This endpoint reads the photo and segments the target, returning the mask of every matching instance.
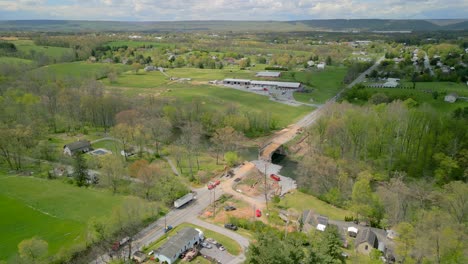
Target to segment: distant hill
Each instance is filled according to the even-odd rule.
[[[163,22],[135,22],[113,21],[87,21],[65,20],[26,20],[0,21],[0,31],[32,31],[55,32],[100,32],[104,31],[113,32],[121,32],[125,31],[136,32],[156,32],[179,31],[227,31],[244,32],[248,31],[253,32],[257,31],[268,32],[307,31],[413,31],[468,30],[468,20],[459,19],[455,20],[443,19],[445,20],[401,20],[379,19],[331,19],[329,20],[274,21],[185,21]]]

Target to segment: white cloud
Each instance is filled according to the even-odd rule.
[[[36,18],[116,20],[251,20],[283,20],[333,18],[450,18],[452,13],[446,10],[455,10],[458,14],[463,13],[468,14],[468,1],[450,0],[382,0],[378,1],[368,0],[229,0],[142,0],[0,0],[0,11],[4,13],[24,12],[37,17],[19,17],[19,19]],[[428,14],[439,17],[427,17]]]

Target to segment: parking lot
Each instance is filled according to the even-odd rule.
[[[206,248],[202,248],[199,253],[203,256],[208,256],[215,259],[221,263],[223,264],[228,263],[233,260],[234,260],[235,257],[227,252],[226,250],[222,251],[217,248],[216,246],[212,245],[213,247],[210,249]]]

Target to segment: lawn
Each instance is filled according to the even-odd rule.
[[[343,79],[347,71],[346,67],[340,67],[330,66],[322,71],[316,70],[301,72],[283,72],[281,79],[291,81],[298,81],[309,87],[312,92],[308,93],[294,93],[294,98],[299,101],[309,103],[323,103],[334,96],[344,87],[343,83]]]
[[[192,80],[199,81],[222,80],[226,78],[251,79],[255,78],[256,71],[246,70],[241,70],[236,66],[227,66],[222,69],[210,69],[188,68],[179,68],[171,69],[167,70],[167,74],[170,76],[182,78],[191,78]]]
[[[59,47],[45,46],[38,46],[31,40],[15,40],[11,41],[8,41],[14,44],[17,48],[17,50],[25,54],[29,55],[33,53],[44,53],[45,55],[54,59],[60,59],[64,54],[69,53],[73,54],[73,50],[70,48]]]
[[[241,250],[241,246],[234,240],[226,236],[210,230],[191,224],[187,223],[183,223],[180,225],[175,227],[165,235],[153,243],[147,248],[146,252],[157,249],[165,243],[168,239],[170,237],[176,234],[180,230],[185,227],[191,227],[200,229],[204,234],[205,238],[212,238],[223,245],[229,253],[236,256],[240,254]]]
[[[147,72],[141,71],[137,74],[133,71],[131,72],[127,72],[118,76],[116,81],[111,83],[107,78],[103,80],[103,84],[110,86],[126,87],[145,88],[150,88],[159,87],[169,81],[169,79],[159,71]]]
[[[117,141],[113,140],[103,140],[92,144],[92,147],[95,149],[102,148],[110,151],[114,153],[120,153],[120,152],[122,149],[122,144]]]
[[[45,74],[50,74],[55,75],[58,77],[76,77],[91,78],[98,79],[104,77],[109,70],[114,70],[120,72],[125,71],[131,69],[131,66],[119,64],[90,63],[84,62],[73,62],[69,63],[63,63],[50,65],[39,68],[33,71],[38,72]]]
[[[59,180],[48,180],[31,177],[6,175],[0,173],[0,220],[0,260],[7,260],[17,252],[17,244],[23,240],[36,236],[47,241],[49,245],[49,254],[52,255],[65,248],[85,242],[87,224],[92,219],[103,219],[111,215],[113,210],[121,206],[129,197],[114,195],[110,192],[88,188],[80,188],[64,183]]]
[[[468,107],[468,101],[459,100],[454,103],[448,103],[444,101],[445,94],[456,93],[460,96],[468,97],[468,86],[462,83],[444,82],[418,82],[416,85],[416,89],[383,88],[367,88],[365,89],[373,94],[378,93],[383,93],[390,97],[408,98],[412,98],[420,104],[426,103],[440,111],[445,112],[451,112],[460,107]],[[436,91],[439,93],[438,99],[434,99],[432,92]],[[413,83],[403,82],[403,86],[412,87]]]
[[[291,208],[295,209],[302,214],[302,211],[310,209],[314,210],[317,213],[328,217],[335,220],[344,220],[345,216],[350,216],[354,214],[349,211],[339,208],[333,206],[311,195],[310,195],[297,191],[295,193],[289,194],[285,196],[285,198],[280,201],[279,205],[283,206],[287,208]]]

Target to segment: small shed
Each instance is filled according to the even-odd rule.
[[[323,69],[321,70],[325,69],[326,64],[324,62],[320,62],[322,63],[317,64],[317,69]]]
[[[458,100],[458,95],[455,93],[451,93],[447,95],[446,95],[444,99],[445,102],[452,103],[456,102],[457,98]]]
[[[144,252],[138,251],[134,253],[132,259],[138,263],[143,263],[147,258],[146,254],[142,253]]]
[[[89,141],[85,140],[81,140],[65,145],[63,148],[63,153],[70,156],[74,155],[78,153],[86,153],[92,150],[91,144]]]

